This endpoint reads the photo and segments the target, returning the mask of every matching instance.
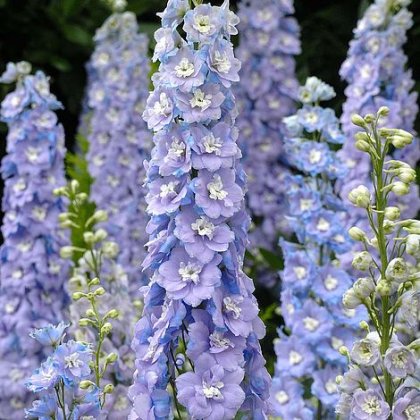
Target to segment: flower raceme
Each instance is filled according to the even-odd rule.
[[[137,354],[135,383],[129,392],[133,401],[132,419],[183,417],[186,411],[190,417],[208,419],[229,419],[240,413],[257,419],[266,417],[269,379],[258,340],[264,335],[264,328],[258,316],[258,307],[254,298],[252,281],[243,273],[242,266],[249,220],[244,208],[245,175],[238,161],[241,155],[237,145],[238,131],[235,126],[236,108],[231,84],[238,81],[239,62],[234,56],[230,36],[236,33],[237,16],[229,11],[227,1],[218,7],[203,3],[191,9],[189,1],[171,0],[161,15],[163,25],[155,34],[156,44],[154,59],[160,61],[159,71],[153,75],[154,91],[150,94],[143,116],[154,133],[154,148],[147,166],[147,210],[151,217],[147,229],[149,234],[148,253],[143,265],[151,280],[142,290],[144,301],[143,315],[137,325],[133,346]]]
[[[364,209],[370,228],[365,231],[357,227],[359,235],[354,235],[354,239],[360,241],[365,250],[354,255],[353,268],[364,273],[344,295],[343,302],[346,307],[352,309],[363,306],[367,309],[373,332],[365,321],[361,326],[367,333],[365,337],[355,342],[349,351],[345,346],[340,351],[349,357],[349,370],[338,379],[341,396],[336,411],[340,419],[355,418],[375,418],[385,420],[391,415],[396,420],[420,417],[419,390],[420,377],[418,372],[419,344],[415,338],[418,333],[418,317],[420,312],[419,287],[419,243],[416,237],[416,228],[420,223],[414,219],[400,220],[400,208],[387,204],[401,193],[401,189],[395,190],[394,185],[401,183],[405,185],[404,191],[407,195],[414,181],[414,177],[405,178],[405,173],[411,173],[411,167],[403,161],[387,160],[389,149],[399,136],[405,139],[400,143],[409,144],[414,140],[409,133],[395,129],[381,128],[381,119],[390,113],[389,108],[381,107],[376,115],[354,116],[352,121],[363,130],[364,138],[368,146],[366,152],[372,164],[373,172],[371,182],[373,186],[372,190],[362,185],[350,191],[349,198],[353,205]]]

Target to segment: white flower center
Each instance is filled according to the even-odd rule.
[[[232,65],[226,53],[221,53],[220,51],[216,51],[213,58],[213,65],[217,70],[218,72],[223,73],[225,74],[229,72],[232,66]]]
[[[210,21],[210,17],[206,15],[196,15],[194,19],[193,28],[195,29],[202,34],[207,34],[214,28],[214,24],[213,26]]]
[[[224,308],[225,312],[228,312],[233,314],[233,318],[235,319],[239,319],[241,314],[242,309],[238,306],[237,302],[230,297],[225,297],[223,300]]]
[[[203,388],[202,386],[204,396],[208,399],[219,399],[223,398],[223,396],[220,390],[225,386],[222,382],[217,382],[214,386],[203,383]]]
[[[160,194],[159,194],[161,198],[165,198],[171,195],[175,194],[175,189],[178,184],[178,182],[174,181],[172,181],[167,184],[163,184],[160,188]]]
[[[5,312],[9,314],[11,314],[15,312],[16,308],[14,304],[12,303],[7,303],[5,306]]]
[[[407,356],[404,352],[401,352],[393,354],[392,358],[392,362],[394,366],[400,369],[405,367],[407,364]]]
[[[99,54],[97,58],[97,63],[100,65],[104,65],[108,64],[110,57],[108,53],[104,52],[103,52]]]
[[[201,268],[199,265],[189,262],[186,264],[183,262],[181,262],[179,267],[178,274],[180,275],[183,282],[192,282],[196,285],[198,283],[200,278],[199,275],[201,272]]]
[[[176,138],[173,138],[173,140],[168,150],[168,157],[173,157],[174,155],[177,159],[185,155],[186,146],[185,143],[180,140]]]
[[[155,102],[153,108],[153,113],[157,115],[166,116],[170,115],[170,105],[168,97],[165,92],[162,92],[159,97],[159,101]]]
[[[47,214],[47,210],[43,207],[39,206],[35,206],[32,210],[32,215],[36,220],[41,221],[45,220]]]
[[[228,192],[223,189],[223,184],[220,175],[214,175],[213,178],[212,182],[210,182],[207,186],[207,188],[209,192],[209,198],[215,200],[223,200],[228,196]]]
[[[410,405],[402,412],[406,415],[407,419],[408,420],[418,420],[420,417],[420,403],[416,403],[411,405]]]
[[[129,404],[128,398],[124,397],[125,396],[120,395],[117,399],[114,405],[114,407],[115,409],[120,411],[125,409],[128,408]]]
[[[299,280],[301,280],[306,277],[307,273],[307,271],[305,267],[299,266],[297,267],[293,267],[294,272],[296,276]]]
[[[26,253],[27,252],[31,249],[32,245],[32,242],[28,240],[29,241],[22,242],[17,245],[17,247],[22,253]]]
[[[318,115],[314,112],[309,112],[305,114],[305,120],[309,123],[310,123],[314,124],[318,122]]]
[[[330,223],[325,219],[321,217],[318,221],[317,225],[317,229],[322,232],[327,232],[330,228]]]
[[[20,269],[16,269],[18,270],[14,270],[12,274],[12,278],[16,280],[18,280],[22,278],[23,276],[23,271]]]
[[[338,284],[338,280],[329,274],[325,279],[324,282],[325,288],[329,291],[334,290],[336,289]]]
[[[217,331],[212,333],[209,337],[211,347],[222,348],[234,347],[233,346],[231,342],[231,341],[223,336],[223,333]]]
[[[315,164],[320,162],[321,160],[322,155],[321,151],[314,149],[312,149],[309,154],[309,161],[311,164]]]
[[[372,74],[372,69],[370,65],[369,64],[365,64],[360,68],[360,72],[359,73],[361,77],[361,78],[366,79],[370,78]]]
[[[78,368],[83,365],[83,362],[80,360],[79,355],[77,352],[75,352],[64,358],[65,362],[65,367],[70,369],[74,368]]]
[[[192,75],[195,71],[194,64],[187,59],[189,58],[184,57],[174,69],[175,69],[176,76],[180,78],[186,78]]]
[[[17,96],[13,96],[15,97],[12,97],[11,101],[11,105],[14,107],[18,106],[21,102],[21,98]]]
[[[29,162],[33,163],[37,161],[39,157],[40,151],[40,149],[38,148],[33,147],[29,147],[25,150],[25,154]]]
[[[295,350],[291,350],[289,354],[289,363],[292,365],[296,365],[300,363],[303,359],[302,355],[296,351]]]
[[[195,108],[196,107],[201,108],[201,112],[207,109],[211,106],[212,95],[210,94],[206,94],[200,89],[198,89],[194,92],[193,97],[190,101],[190,103],[191,107]]]
[[[203,216],[199,217],[195,222],[191,224],[191,228],[201,236],[206,236],[210,239],[212,239],[215,228],[214,224],[207,218]]]
[[[287,393],[286,392],[282,390],[282,391],[277,392],[275,395],[276,400],[282,405],[288,402],[289,401],[289,397]]]
[[[26,184],[23,178],[21,178],[14,184],[13,189],[16,192],[20,192],[26,189]]]
[[[220,150],[223,144],[220,138],[216,138],[212,133],[203,138],[203,145],[207,154],[208,152],[209,154],[214,153],[219,156],[221,154]]]
[[[300,207],[301,211],[306,211],[311,209],[313,205],[313,200],[311,199],[301,199],[300,202]]]
[[[326,390],[328,394],[333,394],[337,392],[337,386],[336,382],[331,379],[330,379],[326,382],[325,386],[325,390]]]
[[[111,187],[116,188],[120,183],[120,178],[114,175],[108,175],[107,178],[107,182]]]
[[[319,321],[314,318],[310,317],[305,317],[303,320],[304,328],[312,332],[316,330],[319,327],[320,323]]]
[[[377,397],[375,396],[367,396],[365,400],[361,407],[364,412],[368,414],[380,414],[381,412],[381,408],[380,403]]]
[[[25,377],[25,376],[24,372],[20,370],[15,368],[10,371],[8,375],[10,379],[14,382],[16,382],[20,380]]]
[[[344,344],[344,341],[339,338],[333,336],[331,339],[331,344],[334,349],[338,351]]]

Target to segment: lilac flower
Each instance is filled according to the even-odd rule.
[[[303,393],[303,389],[302,385],[291,377],[285,377],[277,377],[273,379],[271,391],[271,397],[270,401],[274,408],[275,412],[280,414],[281,416],[286,417],[291,407],[299,404],[296,402],[301,400]]]
[[[287,173],[287,163],[284,158],[284,143],[285,129],[282,119],[295,111],[295,101],[298,97],[298,83],[296,79],[294,56],[300,53],[299,28],[295,19],[291,16],[294,12],[293,1],[263,0],[244,1],[239,3],[240,31],[240,42],[237,50],[238,58],[242,61],[241,80],[236,89],[240,111],[238,121],[241,135],[239,140],[244,159],[244,165],[248,178],[247,205],[252,215],[252,219],[262,221],[253,226],[251,234],[251,250],[257,253],[256,248],[261,247],[274,251],[278,237],[280,232],[290,233],[284,218],[286,199],[286,184],[277,177]],[[265,277],[263,268],[258,268],[261,273],[258,278]]]
[[[241,406],[245,398],[245,394],[240,385],[243,378],[243,370],[238,368],[235,370],[225,370],[222,366],[218,365],[215,359],[208,354],[202,354],[196,361],[194,368],[194,372],[188,372],[181,375],[177,378],[178,396],[179,401],[186,406],[192,417],[207,419],[222,418],[232,418]]]
[[[49,420],[52,418],[59,420],[64,420],[62,412],[57,405],[56,398],[50,395],[46,395],[40,400],[34,401],[32,407],[29,409],[25,410],[25,418],[32,419],[45,420]]]
[[[392,414],[394,420],[405,420],[414,419],[419,416],[420,412],[420,392],[413,389],[406,394],[402,397],[397,399],[394,405]]]
[[[389,418],[390,412],[389,406],[377,392],[369,389],[365,391],[360,389],[355,392],[353,399],[352,410],[352,414],[356,420],[370,419],[379,420],[385,420]]]
[[[414,373],[416,368],[416,360],[413,351],[406,347],[402,346],[395,346],[389,348],[386,353],[384,359],[384,364],[389,373],[394,376],[400,378],[405,378],[406,376]]]
[[[67,296],[63,288],[67,273],[67,265],[60,260],[58,253],[65,238],[58,233],[58,215],[63,209],[63,201],[53,195],[53,190],[65,184],[63,159],[65,153],[63,127],[58,124],[55,112],[61,105],[50,91],[48,78],[42,71],[30,76],[30,65],[20,63],[9,65],[3,80],[17,80],[17,88],[2,101],[0,113],[1,119],[8,124],[7,153],[2,162],[1,170],[5,185],[2,209],[5,214],[2,229],[4,242],[0,250],[1,271],[0,306],[0,356],[5,376],[20,369],[25,375],[43,360],[43,348],[28,337],[32,329],[51,323],[57,323],[62,317],[62,312],[67,303]],[[31,396],[26,392],[23,380],[16,378],[11,380],[2,380],[0,387],[0,418],[23,417],[23,407],[30,404]],[[13,68],[17,71],[12,78]]]
[[[328,406],[334,406],[338,402],[339,396],[336,380],[337,375],[339,374],[339,370],[328,366],[326,369],[319,370],[314,373],[314,381],[311,387],[312,393],[324,404]]]
[[[65,329],[70,325],[63,322],[61,322],[57,325],[50,324],[47,326],[39,329],[33,330],[30,334],[31,337],[35,339],[41,344],[45,346],[49,345],[54,347],[59,344],[63,336]]]
[[[30,391],[35,392],[39,392],[43,391],[50,390],[55,386],[60,378],[58,371],[57,361],[51,357],[41,364],[40,368],[36,370],[32,376],[29,379],[27,383],[27,387]]]
[[[237,18],[228,8],[228,1],[219,7],[203,4],[191,9],[187,1],[171,0],[162,15],[162,27],[156,34],[157,44],[154,57],[161,61],[159,71],[153,76],[154,90],[150,95],[143,116],[155,133],[152,157],[145,165],[147,172],[147,210],[151,218],[147,228],[150,238],[143,268],[150,281],[141,291],[144,303],[143,315],[136,326],[132,347],[136,353],[134,383],[129,392],[133,405],[129,419],[163,419],[169,417],[182,405],[191,418],[234,418],[238,412],[254,418],[266,418],[268,407],[270,377],[267,372],[259,343],[265,332],[254,295],[252,282],[242,271],[249,219],[244,210],[245,175],[238,161],[241,156],[237,143],[238,130],[235,126],[236,108],[230,85],[238,80],[239,62],[234,56],[230,35],[236,33]]]

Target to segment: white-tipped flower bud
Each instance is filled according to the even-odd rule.
[[[61,258],[65,259],[69,259],[72,258],[74,250],[75,249],[71,246],[65,246],[60,249],[60,254]]]
[[[395,258],[390,261],[385,271],[386,279],[400,283],[406,281],[409,274],[409,267],[406,261],[402,258]]]
[[[108,235],[108,234],[104,229],[100,228],[94,233],[95,241],[98,242],[103,241]]]
[[[398,220],[400,216],[400,210],[399,208],[394,206],[390,206],[390,207],[385,208],[385,213],[384,211],[385,218],[389,220],[394,221]]]
[[[93,217],[96,222],[103,222],[107,221],[108,217],[108,213],[106,211],[102,210],[98,210],[94,213]]]
[[[405,195],[409,193],[409,185],[404,183],[405,182],[396,181],[391,184],[391,191],[395,193],[396,195],[400,196]]]
[[[361,229],[357,227],[353,226],[355,227],[351,227],[348,232],[350,237],[354,240],[357,241],[362,241],[362,242],[366,241],[367,237],[365,232]]]
[[[410,184],[412,182],[416,180],[416,172],[414,169],[410,168],[401,168],[397,173],[398,178],[404,183],[406,184]]]
[[[80,185],[78,181],[74,179],[70,182],[70,190],[75,194],[76,194],[80,187]]]
[[[107,241],[102,244],[102,252],[107,258],[112,259],[114,258],[118,255],[119,249],[118,243],[110,241]]]
[[[84,241],[88,244],[93,244],[95,241],[95,237],[93,233],[93,232],[88,231],[83,233],[83,237]]]
[[[389,115],[390,110],[389,108],[385,106],[381,106],[378,111],[377,114],[379,116],[384,117]]]
[[[376,236],[373,236],[370,240],[369,242],[371,246],[377,249],[378,249],[378,241]]]
[[[94,292],[95,295],[97,296],[101,296],[105,294],[106,292],[104,288],[102,287],[97,288]]]
[[[371,147],[368,142],[367,142],[363,140],[357,140],[355,143],[355,145],[356,149],[357,149],[364,152],[369,152],[371,148]]]
[[[343,306],[348,309],[354,309],[363,303],[361,299],[356,295],[354,290],[355,289],[351,288],[344,293],[342,300]]]
[[[363,300],[364,299],[370,296],[370,294],[374,292],[376,286],[372,278],[370,277],[366,277],[362,278],[358,278],[354,284],[353,287],[354,292],[356,296]]]
[[[111,394],[114,390],[114,385],[110,383],[108,383],[103,389],[103,393],[106,394]]]
[[[117,361],[118,357],[119,356],[115,353],[113,352],[109,354],[106,358],[106,362],[107,364],[111,364]]]
[[[359,185],[358,187],[350,191],[348,197],[351,203],[353,203],[355,206],[363,208],[367,208],[370,204],[370,196],[371,198],[370,192],[367,187],[363,185]]]
[[[369,252],[365,251],[364,251],[357,253],[354,257],[352,262],[352,266],[356,269],[362,271],[367,271],[371,266],[373,262],[372,256],[371,256]]]
[[[108,322],[106,322],[102,327],[100,333],[104,336],[109,335],[112,330],[112,324]]]
[[[365,119],[361,116],[358,114],[354,114],[351,116],[351,120],[354,125],[364,128],[366,125]]]
[[[390,296],[391,292],[391,286],[389,282],[385,279],[380,279],[380,280],[377,284],[376,289],[376,293],[380,296],[384,297],[386,296]]]
[[[393,233],[395,227],[395,223],[393,221],[386,219],[385,218],[383,226],[384,232],[384,233],[388,235],[389,234]]]
[[[370,113],[366,114],[364,118],[365,122],[369,124],[373,122],[374,120],[375,122],[376,116],[373,114]]]
[[[406,238],[406,252],[410,255],[414,256],[418,256],[420,253],[420,235],[418,234],[409,234]]]

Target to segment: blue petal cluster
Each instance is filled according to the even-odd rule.
[[[319,106],[320,102],[331,99],[335,94],[332,88],[315,77],[310,77],[298,93],[303,104],[296,114],[283,120],[289,135],[285,143],[288,160],[299,174],[287,176],[288,191],[287,196],[288,205],[287,218],[297,239],[297,243],[288,242],[282,239],[280,243],[284,257],[284,269],[282,273],[281,311],[286,327],[275,344],[277,359],[271,394],[275,414],[286,419],[295,418],[299,412],[299,418],[312,419],[317,409],[323,419],[333,418],[334,407],[339,397],[335,379],[346,365],[346,360],[337,350],[352,341],[353,333],[365,312],[345,309],[341,303],[342,295],[351,284],[351,278],[338,264],[335,256],[348,250],[348,239],[345,233],[345,205],[334,193],[334,183],[346,176],[347,168],[334,150],[334,145],[342,143],[344,138],[333,110]],[[318,400],[318,406],[305,394],[304,384],[311,388],[310,395]]]
[[[264,335],[264,327],[258,316],[258,307],[253,294],[253,283],[242,271],[249,219],[244,209],[245,176],[239,162],[241,154],[237,145],[238,131],[235,125],[236,109],[231,83],[239,81],[240,62],[234,57],[230,36],[236,34],[237,16],[229,10],[229,1],[218,7],[203,3],[192,9],[187,0],[170,0],[162,16],[162,28],[157,31],[154,59],[160,61],[159,71],[153,76],[154,90],[149,97],[144,115],[150,129],[154,129],[154,148],[148,166],[148,213],[152,216],[147,229],[150,234],[147,257],[143,264],[151,279],[149,285],[143,288],[145,306],[143,316],[137,325],[133,346],[137,355],[135,381],[130,393],[134,404],[130,419],[165,419],[184,406],[191,418],[210,419],[231,419],[240,411],[255,419],[266,418],[269,378],[258,340]]]
[[[87,101],[83,123],[89,143],[89,150],[87,157],[90,173],[94,179],[91,189],[91,198],[100,209],[107,211],[108,219],[102,225],[108,233],[110,239],[118,243],[120,250],[117,260],[127,274],[133,293],[137,293],[139,276],[138,270],[145,255],[144,246],[147,241],[147,235],[145,231],[147,220],[145,213],[145,189],[142,185],[145,177],[145,172],[142,162],[150,156],[151,136],[141,116],[148,96],[150,64],[147,57],[148,47],[148,36],[138,33],[138,26],[135,15],[130,12],[112,14],[97,32],[95,38],[95,50],[87,67],[89,80],[87,92]]]
[[[82,381],[90,379],[91,371],[89,364],[92,360],[93,353],[89,346],[81,342],[70,340],[63,343],[64,331],[70,325],[62,323],[55,326],[51,324],[35,331],[31,334],[41,345],[53,347],[53,353],[35,370],[26,383],[26,387],[32,392],[39,394],[41,398],[34,401],[30,409],[25,410],[25,418],[43,420],[55,419],[66,420],[72,420],[90,418],[99,418],[101,408],[98,388],[94,386],[88,386],[89,390],[85,391],[81,390]]]
[[[406,40],[406,33],[413,24],[412,15],[407,8],[410,1],[394,1],[376,0],[367,10],[354,31],[354,38],[351,42],[347,58],[341,67],[340,76],[349,84],[345,90],[347,99],[344,105],[341,120],[346,137],[346,141],[340,154],[349,168],[349,175],[337,185],[344,200],[349,192],[360,184],[370,186],[369,178],[371,170],[368,154],[354,148],[354,136],[359,129],[350,121],[353,114],[365,115],[369,113],[376,114],[376,110],[382,106],[386,106],[391,110],[389,116],[383,121],[386,126],[399,127],[413,133],[414,121],[418,112],[417,93],[412,91],[414,86],[411,70],[406,70],[407,58],[402,48]],[[399,206],[404,217],[414,217],[419,210],[418,189],[413,187],[408,195],[400,199]],[[398,149],[392,153],[393,159],[401,159],[414,167],[420,156],[420,150],[414,141],[413,144],[403,149]],[[354,208],[349,216],[349,227],[361,221],[366,224],[358,226],[367,228],[364,209]],[[343,262],[350,263],[352,255],[345,255]]]
[[[282,118],[292,114],[296,111],[295,103],[299,86],[295,74],[295,63],[294,56],[300,53],[299,26],[295,19],[290,15],[294,13],[293,0],[243,0],[239,5],[240,29],[240,43],[237,49],[237,54],[243,65],[240,73],[241,81],[235,89],[239,109],[238,126],[240,132],[239,145],[244,155],[243,165],[248,177],[247,205],[255,225],[251,230],[250,237],[252,249],[260,247],[270,250],[276,250],[279,232],[291,232],[283,215],[287,206],[285,197],[286,189],[285,176],[289,173],[284,151],[284,140],[285,132]]]
[[[2,207],[5,214],[2,229],[4,242],[0,250],[1,278],[0,289],[0,418],[23,418],[23,407],[31,400],[23,381],[38,364],[43,356],[41,347],[28,337],[31,329],[62,319],[62,312],[67,300],[63,286],[66,279],[67,266],[59,257],[59,250],[64,238],[58,233],[58,214],[64,209],[61,200],[53,195],[53,190],[65,184],[63,159],[65,154],[63,128],[57,121],[57,116],[54,111],[62,107],[55,96],[50,93],[49,80],[42,71],[30,76],[30,65],[26,63],[9,64],[0,81],[7,83],[17,81],[16,89],[7,95],[1,105],[0,114],[2,120],[8,125],[7,154],[1,163],[1,172],[5,185]]]

